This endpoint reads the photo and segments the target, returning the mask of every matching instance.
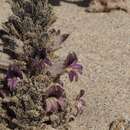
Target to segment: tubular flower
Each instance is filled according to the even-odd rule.
[[[51,85],[49,89],[46,91],[47,95],[48,98],[45,100],[45,109],[46,113],[52,113],[60,111],[63,111],[64,110],[66,105],[66,101],[65,94],[63,86],[62,86],[59,84],[54,84],[52,85]]]
[[[47,58],[47,52],[46,48],[41,48],[43,49],[37,49],[34,54],[34,58],[37,59],[41,60],[39,59],[43,60],[44,64],[52,66],[50,65],[52,65],[51,61]]]
[[[60,111],[63,111],[66,105],[66,102],[64,98],[60,98],[58,99],[54,97],[49,97],[51,98],[47,98],[46,101],[46,113],[52,113]]]
[[[31,68],[31,72],[35,74],[35,72],[39,72],[46,67],[46,65],[52,66],[50,65],[52,65],[51,61],[47,58],[47,53],[45,48],[41,49],[36,49],[33,55],[29,64],[30,64],[29,67]]]
[[[76,98],[76,105],[77,111],[76,115],[81,114],[83,113],[84,109],[85,105],[86,107],[85,99],[84,101],[83,97],[85,93],[85,91],[84,90],[80,90],[80,93],[79,94]]]
[[[65,72],[67,72],[69,76],[70,81],[74,81],[73,80],[77,81],[78,79],[78,73],[81,74],[82,74],[83,67],[82,66],[82,65],[77,63],[78,61],[78,59],[75,53],[73,52],[74,53],[70,53],[67,57],[64,63]]]
[[[45,48],[41,49],[37,49],[34,54],[32,60],[32,65],[33,67],[42,69],[46,66],[44,65],[47,65],[51,66],[52,65],[51,61],[47,58],[47,53]]]
[[[63,96],[64,94],[64,89],[62,85],[61,87],[61,85],[57,83],[58,84],[55,84],[51,85],[51,86],[47,91],[48,98],[49,97],[54,97],[59,98]]]
[[[7,86],[10,90],[11,91],[15,90],[17,85],[21,78],[22,79],[23,78],[22,73],[18,66],[14,65],[10,65],[10,66],[7,72],[6,78]]]

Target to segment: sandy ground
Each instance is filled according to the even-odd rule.
[[[63,32],[70,33],[70,36],[65,43],[65,47],[58,52],[60,55],[65,56],[71,51],[74,51],[78,54],[79,60],[84,66],[84,72],[77,83],[69,83],[68,78],[63,76],[63,78],[66,83],[66,89],[69,96],[72,100],[76,96],[80,89],[85,89],[86,93],[85,100],[86,98],[86,107],[85,111],[83,115],[78,117],[76,121],[71,124],[71,130],[109,130],[109,125],[113,120],[118,118],[122,116],[126,116],[130,118],[130,16],[124,12],[120,11],[116,11],[109,13],[91,14],[84,12],[84,8],[80,7],[76,5],[62,2],[60,6],[54,7],[55,12],[58,17],[57,22],[52,26],[60,30]],[[8,5],[9,4],[5,4],[5,0],[0,0],[0,22],[4,22],[10,14],[10,9]]]
[[[66,87],[68,94],[72,98],[77,94],[80,89],[86,89],[86,104],[87,104],[85,112],[82,116],[77,118],[76,122],[73,122],[71,130],[108,130],[111,122],[116,119],[122,117],[126,117],[130,118],[130,16],[124,12],[120,11],[114,11],[110,13],[97,13],[99,14],[88,13],[84,12],[85,8],[80,7],[76,5],[67,3],[61,2],[61,6],[55,7],[55,12],[58,17],[57,22],[53,26],[58,29],[71,34],[67,41],[66,41],[64,49],[63,49],[58,52],[62,55],[67,55],[67,52],[74,51],[78,54],[80,62],[84,65],[84,74],[82,75],[77,83],[69,83],[69,81],[65,79],[66,84],[67,83]]]

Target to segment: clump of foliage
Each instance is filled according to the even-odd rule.
[[[11,60],[11,64],[4,64],[0,62],[0,69],[5,75],[3,79],[1,79],[0,84],[0,127],[4,127],[3,129],[27,130],[38,129],[46,129],[47,124],[53,127],[59,127],[68,123],[77,115],[82,113],[84,108],[85,104],[83,97],[85,92],[82,89],[79,94],[75,99],[73,105],[69,105],[71,104],[67,97],[65,90],[64,84],[61,80],[61,76],[66,73],[69,75],[70,81],[78,81],[78,74],[82,74],[82,65],[78,63],[78,58],[74,52],[69,54],[66,59],[60,60],[60,57],[56,57],[54,52],[58,49],[62,47],[62,43],[68,38],[69,34],[61,34],[61,32],[54,29],[49,30],[49,26],[55,21],[55,18],[51,8],[48,4],[48,0],[13,0],[11,4],[12,4],[13,15],[9,19],[4,25],[4,29],[0,30],[0,37],[4,44],[3,45],[2,53],[8,55],[8,60]],[[72,110],[72,107],[75,107],[76,112]]]

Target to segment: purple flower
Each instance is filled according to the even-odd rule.
[[[49,113],[58,112],[58,105],[57,98],[53,97],[49,97],[51,98],[47,98],[46,101],[46,108],[45,109],[46,113]]]
[[[82,65],[77,63],[78,61],[78,59],[75,53],[73,52],[74,53],[70,53],[67,57],[64,63],[64,67],[66,72],[68,73],[70,81],[74,81],[73,80],[77,81],[78,79],[78,73],[81,74],[82,74],[83,67],[82,66]]]
[[[7,86],[9,87],[10,91],[12,91],[16,89],[16,87],[20,80],[20,78],[16,77],[18,78],[15,77],[13,78],[11,78],[7,79]]]
[[[62,85],[61,87],[61,85],[57,83],[58,84],[54,84],[50,86],[50,87],[46,92],[48,97],[54,97],[59,98],[64,96],[64,89]]]
[[[17,85],[21,78],[22,79],[23,78],[22,73],[19,67],[15,65],[10,65],[9,69],[8,69],[6,78],[7,86],[10,90],[11,91],[15,90]]]
[[[60,98],[58,99],[54,97],[50,97],[46,99],[46,110],[45,108],[46,113],[52,113],[60,111],[63,111],[66,105],[66,101],[65,98]]]
[[[46,90],[47,98],[46,100],[45,98],[45,109],[46,113],[52,113],[60,111],[63,111],[64,110],[66,105],[66,101],[65,94],[63,86],[57,83],[52,85],[51,85],[47,91]]]
[[[51,61],[47,58],[47,52],[46,48],[41,48],[43,49],[36,49],[34,55],[34,59],[38,59],[43,61],[44,64],[52,66],[50,65],[52,65]]]
[[[84,113],[83,112],[85,105],[86,107],[85,99],[84,101],[83,97],[85,93],[85,91],[84,90],[80,90],[80,92],[78,96],[76,98],[76,105],[77,111],[76,115]]]
[[[47,58],[47,53],[45,48],[41,49],[36,49],[34,53],[32,58],[31,59],[31,65],[29,62],[31,69],[32,73],[35,73],[35,71],[41,72],[40,71],[45,68],[46,64],[47,65],[51,66],[52,65],[51,61]]]

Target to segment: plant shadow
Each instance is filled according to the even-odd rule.
[[[62,1],[66,3],[73,4],[74,4],[81,7],[88,7],[90,3],[91,0],[88,0],[76,1],[62,0],[49,0],[49,3],[54,6],[60,6],[60,2]]]

